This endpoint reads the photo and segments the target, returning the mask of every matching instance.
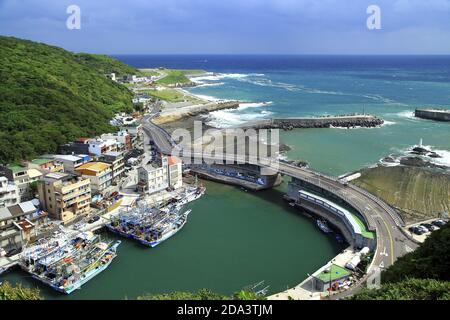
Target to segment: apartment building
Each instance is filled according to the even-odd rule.
[[[112,184],[113,172],[110,164],[101,162],[88,162],[76,168],[75,172],[85,178],[90,179],[92,193],[95,194],[101,193]]]
[[[182,162],[180,158],[174,156],[170,156],[168,159],[168,170],[169,182],[169,186],[175,189],[182,187]]]
[[[122,130],[115,133],[110,133],[101,135],[100,138],[103,140],[114,140],[118,142],[120,146],[118,147],[123,146],[124,151],[129,151],[133,148],[132,143],[132,138],[130,132],[129,134],[126,130]]]
[[[62,163],[64,168],[64,172],[71,173],[75,174],[75,169],[80,166],[90,161],[91,160],[90,156],[86,155],[53,155],[54,159]]]
[[[36,181],[38,181],[42,174],[39,170],[31,168],[30,169],[26,166],[19,164],[0,166],[0,175],[6,176],[8,180],[16,185],[18,189],[20,200],[22,202],[30,200],[34,198],[33,189],[31,188],[31,184]]]
[[[110,164],[112,172],[112,183],[117,183],[125,174],[125,162],[123,154],[123,152],[108,152],[110,153],[106,153],[100,157],[99,156],[99,161],[100,161],[104,163]]]
[[[8,177],[1,176],[0,179],[0,208],[2,208],[14,205],[20,201],[19,192],[17,186],[12,182],[8,181]]]
[[[141,166],[137,169],[138,173],[138,188],[139,192],[150,194],[155,193],[161,191],[165,189],[169,186],[168,169],[168,159],[166,156],[162,156],[159,161],[153,162],[148,161],[145,165]]]
[[[95,155],[96,156],[100,156],[103,154],[110,152],[115,152],[120,151],[121,148],[120,143],[113,139],[92,139],[88,141],[89,149],[89,154]]]
[[[36,235],[35,230],[35,226],[39,226],[47,221],[47,213],[39,210],[35,201],[27,201],[3,208],[0,208],[0,248],[10,249],[13,248],[20,248],[24,244],[28,242],[32,237]]]
[[[90,212],[91,194],[90,179],[67,173],[49,173],[42,177],[38,186],[39,198],[42,208],[50,214],[54,218],[62,221],[65,223],[69,222],[81,215],[85,215]]]
[[[63,172],[64,168],[63,163],[62,163],[56,159],[50,158],[38,158],[33,160],[28,163],[28,168],[31,169],[36,169],[40,171],[49,172]]]

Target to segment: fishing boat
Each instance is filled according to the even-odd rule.
[[[176,217],[167,219],[167,220],[162,222],[149,231],[147,236],[143,237],[135,237],[139,242],[150,247],[154,247],[168,239],[174,235],[183,228],[187,221],[187,218],[191,210],[187,210],[185,213],[180,214]]]
[[[76,290],[81,288],[84,284],[106,269],[117,255],[117,249],[121,242],[118,240],[107,243],[100,241],[100,238],[92,233],[81,233],[68,240],[55,249],[53,247],[54,243],[53,239],[39,243],[35,246],[25,249],[21,256],[19,263],[22,269],[31,274],[34,279],[36,279],[57,291],[65,294],[69,294]]]
[[[153,247],[168,239],[178,232],[184,226],[187,221],[187,218],[191,210],[181,212],[181,208],[175,205],[173,205],[163,210],[143,206],[136,208],[129,212],[124,212],[120,214],[107,225],[107,229],[117,234],[134,239],[147,246]]]
[[[205,187],[201,186],[190,186],[192,187],[188,187],[182,195],[178,197],[176,204],[177,207],[180,208],[188,203],[189,203],[198,199],[205,193],[206,189]]]
[[[316,223],[320,230],[324,232],[325,233],[331,233],[332,231],[328,226],[326,222],[326,221],[318,219],[317,219]]]

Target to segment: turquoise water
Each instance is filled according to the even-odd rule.
[[[432,106],[447,107],[450,96],[449,68],[446,64],[440,67],[409,66],[402,68],[392,68],[368,66],[359,70],[350,67],[307,69],[297,69],[291,66],[285,70],[242,70],[231,73],[223,72],[215,76],[199,78],[200,86],[189,90],[192,93],[211,98],[230,99],[238,99],[255,104],[242,104],[239,109],[214,112],[206,121],[215,126],[226,127],[243,123],[252,120],[276,117],[302,117],[328,115],[338,115],[364,112],[378,116],[387,121],[383,127],[371,129],[301,129],[280,133],[281,140],[293,149],[287,154],[290,159],[300,159],[308,161],[313,168],[331,174],[338,175],[376,163],[379,159],[392,153],[403,152],[423,138],[424,144],[436,149],[445,158],[441,160],[450,166],[450,124],[414,118],[413,111],[419,107]]]
[[[406,148],[418,144],[421,137],[425,144],[438,150],[446,164],[450,165],[450,123],[441,123],[427,120],[415,119],[412,115],[415,108],[428,106],[450,108],[450,56],[304,56],[288,55],[284,56],[256,55],[190,55],[154,56],[143,55],[139,56],[117,56],[120,60],[137,67],[163,67],[183,69],[202,69],[215,73],[209,76],[196,79],[200,86],[188,90],[192,93],[218,99],[242,100],[254,104],[243,104],[240,109],[216,111],[206,121],[216,126],[225,127],[242,123],[246,121],[275,117],[299,117],[346,114],[366,112],[380,117],[387,121],[385,126],[375,129],[343,130],[339,129],[297,130],[281,133],[281,140],[293,148],[287,157],[306,160],[317,170],[336,175],[355,170],[374,163],[393,152],[404,152]]]

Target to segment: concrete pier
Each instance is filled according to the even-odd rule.
[[[312,118],[294,118],[274,119],[270,119],[248,122],[238,127],[245,129],[249,128],[258,129],[278,129],[291,130],[295,128],[328,128],[335,127],[346,128],[363,127],[367,128],[381,126],[384,122],[383,120],[372,115],[350,115],[346,116],[332,116]]]
[[[450,121],[450,109],[416,109],[415,112],[415,117],[439,121]]]

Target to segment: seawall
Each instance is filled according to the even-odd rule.
[[[439,121],[450,121],[450,109],[416,109],[415,112],[415,117]]]
[[[333,127],[348,128],[363,127],[368,128],[380,126],[385,122],[381,119],[371,115],[351,115],[349,116],[335,116],[311,118],[295,118],[273,119],[269,119],[250,122],[244,124],[238,127],[242,128],[265,129],[276,129],[291,130],[295,128],[329,128]]]

